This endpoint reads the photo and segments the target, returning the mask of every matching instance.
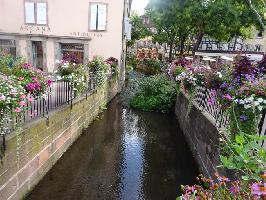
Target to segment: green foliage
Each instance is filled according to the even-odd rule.
[[[194,0],[167,0],[161,1],[155,0],[151,0],[148,7],[149,8],[147,13],[152,20],[157,31],[153,35],[154,42],[165,43],[169,45],[171,50],[173,45],[180,45],[180,53],[183,54],[185,41],[187,41],[195,43],[193,51],[197,50],[203,37],[206,36],[222,41],[228,41],[238,37],[247,37],[248,35],[249,29],[254,26],[261,29],[262,27],[261,19],[265,10],[265,6],[262,1],[253,1],[235,0],[196,1]]]
[[[87,82],[89,74],[88,73],[86,68],[81,64],[77,64],[73,62],[65,61],[60,61],[62,62],[58,63],[58,67],[57,76],[58,74],[57,78],[58,80],[62,80],[70,82],[71,86],[73,89],[75,93],[75,95],[79,95],[86,90],[87,86]]]
[[[242,132],[248,134],[252,133],[256,133],[258,128],[257,116],[260,114],[252,109],[244,109],[243,106],[241,106],[233,104],[228,110],[230,117],[229,127],[231,134],[236,134],[234,133]]]
[[[130,105],[135,108],[140,109],[144,111],[153,111],[166,112],[170,110],[173,106],[175,101],[176,96],[176,92],[174,86],[170,80],[168,80],[166,76],[162,75],[157,75],[155,76],[148,77],[141,79],[141,80],[139,84],[139,90],[131,100]]]
[[[153,73],[157,73],[161,72],[162,65],[163,65],[161,61],[160,60],[150,59],[143,59],[145,60],[141,61],[141,64],[147,69]]]
[[[241,176],[244,181],[259,180],[260,175],[266,168],[266,152],[264,148],[259,145],[261,141],[266,139],[266,136],[263,137],[241,133],[235,135],[233,140],[231,139],[225,139],[223,146],[223,155],[219,156],[221,157],[222,166],[226,168],[235,170]]]
[[[11,75],[12,74],[12,70],[14,67],[19,65],[23,63],[23,59],[20,57],[15,58],[10,54],[5,54],[0,52],[0,72],[7,75]]]
[[[135,13],[133,13],[130,18],[132,26],[131,36],[131,40],[127,42],[128,46],[130,46],[134,45],[137,40],[147,37],[150,34],[148,29],[147,29],[143,23],[142,17],[138,15]]]
[[[129,54],[127,56],[127,65],[129,65],[133,67],[134,70],[137,66],[138,64],[139,66],[139,61],[136,57],[135,55]]]
[[[106,62],[105,63],[103,57],[97,56],[88,64],[88,65],[90,72],[92,75],[95,81],[97,86],[102,86],[107,83],[107,73],[109,66]]]

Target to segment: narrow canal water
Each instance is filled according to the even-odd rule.
[[[142,112],[123,107],[118,96],[109,105],[107,110],[102,113],[100,119],[94,122],[63,156],[26,199],[31,200],[109,200],[117,199],[122,200],[174,200],[177,196],[181,194],[180,187],[181,184],[191,184],[195,181],[194,177],[198,175],[198,169],[181,130],[177,126],[175,118],[173,114],[163,114]]]

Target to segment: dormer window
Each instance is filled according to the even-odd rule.
[[[47,3],[45,2],[38,2],[26,1],[25,4],[25,23],[28,24],[45,25],[47,25]]]

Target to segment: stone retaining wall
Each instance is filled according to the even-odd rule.
[[[19,134],[13,133],[8,136],[6,144],[7,148],[3,157],[0,161],[0,200],[15,199],[22,199],[42,178],[52,167],[63,154],[82,133],[83,129],[87,128],[99,113],[102,106],[104,106],[118,93],[119,87],[116,85],[113,86],[95,91],[86,98],[84,97],[78,99],[73,102],[73,108],[71,109],[69,105],[65,105],[49,114],[49,119],[41,118],[25,125]]]
[[[182,92],[180,92],[177,97],[177,100],[175,108],[175,113],[178,121],[182,130],[185,135],[202,173],[208,177],[212,177],[217,170],[217,166],[219,165],[219,133],[215,125],[215,122],[212,116],[206,112],[200,110],[198,106],[194,103],[192,103],[191,111],[189,108],[189,101],[187,96]],[[225,174],[224,173],[219,171],[219,173]]]

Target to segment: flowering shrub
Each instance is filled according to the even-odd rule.
[[[109,79],[116,78],[117,78],[119,70],[118,67],[119,62],[118,64],[118,59],[114,58],[115,57],[111,57],[109,58],[105,61],[105,62],[110,65],[111,73],[109,75]]]
[[[262,112],[266,107],[266,86],[265,65],[266,57],[264,56],[263,60],[258,63],[253,63],[246,57],[238,57],[232,67],[220,66],[216,69],[212,69],[196,64],[190,64],[183,66],[176,66],[171,64],[169,68],[169,72],[174,72],[173,68],[179,72],[177,74],[169,73],[170,75],[175,76],[177,83],[183,85],[184,88],[189,91],[193,91],[196,86],[203,85],[211,91],[211,97],[206,101],[211,105],[218,101],[224,110],[229,114],[230,118],[228,129],[226,136],[220,144],[222,148],[221,156],[222,166],[235,171],[242,179],[247,181],[254,180],[258,180],[259,174],[260,171],[266,168],[266,150],[259,145],[260,141],[265,140],[265,137],[258,137],[258,123]]]
[[[223,176],[219,176],[218,174],[215,174],[215,180],[206,178],[201,175],[197,178],[200,184],[191,186],[183,186],[182,188],[184,192],[182,196],[177,198],[177,200],[221,200],[237,199],[242,200],[252,199],[257,200],[262,198],[260,197],[266,196],[266,192],[265,173],[261,175],[262,181],[256,182],[248,183],[244,181],[232,181],[227,178]]]
[[[14,68],[12,73],[16,78],[19,84],[25,88],[26,92],[34,97],[41,96],[46,93],[47,90],[45,89],[50,86],[52,81],[46,77],[42,71],[34,67],[27,63],[24,63]]]
[[[111,69],[110,71],[111,66],[105,62],[103,58],[99,56],[97,56],[93,58],[93,59],[88,65],[90,72],[92,75],[95,81],[97,86],[102,86],[107,83],[107,78],[108,70],[110,73]]]
[[[12,112],[19,113],[25,108],[26,104],[26,99],[27,97],[25,88],[21,85],[19,83],[16,79],[16,77],[8,77],[0,74],[0,109],[1,113],[8,112]]]
[[[78,64],[82,64],[80,59],[76,56],[77,55],[73,53],[69,54],[71,53],[66,53],[65,55],[64,53],[62,60],[66,62]]]
[[[257,126],[256,121],[258,121],[260,113],[266,108],[266,97],[265,64],[266,59],[264,55],[264,59],[257,64],[253,64],[247,57],[238,57],[233,67],[220,66],[216,69],[212,69],[196,64],[192,64],[184,62],[182,66],[176,66],[175,62],[170,65],[168,73],[176,78],[178,85],[182,85],[186,90],[193,94],[195,87],[199,85],[203,85],[212,91],[212,96],[208,99],[208,103],[213,104],[216,100],[221,104],[222,108],[227,110],[230,114],[231,124],[230,123],[231,132],[236,133],[234,132],[242,131],[249,134],[251,132],[256,132]]]
[[[71,86],[75,93],[77,95],[81,94],[86,88],[87,86],[88,72],[85,70],[83,65],[81,64],[76,64],[75,59],[73,60],[69,59],[67,60],[62,60],[57,62],[58,71],[56,72],[57,76],[57,80],[61,80],[65,81],[70,82]]]

